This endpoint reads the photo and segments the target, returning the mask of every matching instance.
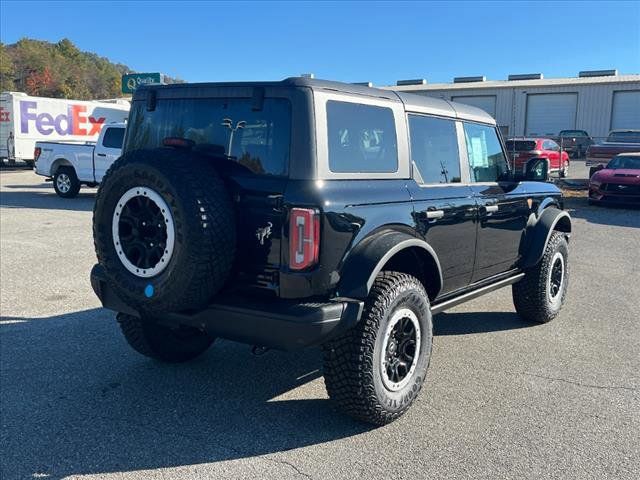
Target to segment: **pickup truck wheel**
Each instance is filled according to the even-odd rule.
[[[512,294],[514,305],[518,314],[528,321],[539,323],[548,323],[558,315],[564,303],[569,280],[568,245],[565,236],[560,232],[553,231],[542,258],[536,266],[525,272],[525,277],[519,282],[512,285]]]
[[[235,258],[235,218],[230,196],[220,176],[207,159],[188,151],[160,148],[153,150],[141,150],[127,153],[111,166],[99,188],[94,209],[94,241],[99,263],[104,267],[108,282],[120,299],[139,312],[147,313],[176,311],[202,308],[222,287],[226,281]]]
[[[403,273],[386,271],[378,275],[366,302],[362,318],[356,326],[341,336],[323,346],[324,354],[324,377],[328,395],[341,411],[359,420],[376,425],[384,425],[396,419],[406,412],[417,396],[424,382],[430,359],[432,344],[432,321],[428,296],[422,284],[416,278]]]
[[[56,171],[53,178],[53,184],[55,192],[61,197],[66,198],[73,198],[77,196],[81,186],[74,169],[68,166],[61,166]]]
[[[145,320],[125,314],[119,313],[116,317],[126,340],[131,347],[139,353],[148,357],[165,362],[174,363],[186,362],[195,358],[208,349],[215,339],[200,330],[190,327],[170,328],[166,326],[157,324],[150,320]]]

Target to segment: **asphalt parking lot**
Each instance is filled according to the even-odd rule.
[[[589,207],[584,198],[570,198],[566,204],[575,222],[571,245],[571,283],[565,307],[558,320],[543,326],[527,324],[515,314],[507,288],[435,317],[434,351],[425,388],[413,408],[401,420],[382,428],[365,427],[334,412],[325,395],[318,350],[251,356],[250,347],[221,340],[193,364],[161,365],[138,355],[126,345],[110,312],[101,309],[87,279],[95,259],[91,233],[91,212],[96,190],[84,189],[78,199],[64,200],[30,171],[3,171],[0,175],[0,335],[1,479],[52,478],[182,479],[349,478],[515,478],[640,479],[640,210]]]

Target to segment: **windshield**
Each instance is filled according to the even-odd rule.
[[[290,105],[286,99],[265,99],[261,110],[254,110],[252,100],[243,98],[231,99],[207,98],[209,99],[158,99],[156,107],[153,111],[147,111],[145,102],[135,102],[131,112],[126,142],[125,151],[162,147],[167,144],[166,139],[184,139],[194,150],[220,158],[233,160],[255,174],[276,175],[286,175],[289,161],[291,120]]]
[[[619,131],[617,132],[611,132],[607,140],[608,142],[629,143],[640,143],[640,131]]]
[[[507,151],[530,151],[535,150],[536,145],[536,141],[509,140],[506,140],[505,144]]]
[[[586,133],[587,132],[575,130],[562,130],[564,131],[560,131],[559,136],[562,137],[582,137],[587,136]]]
[[[616,156],[608,163],[607,168],[610,169],[636,169],[640,170],[640,156]]]

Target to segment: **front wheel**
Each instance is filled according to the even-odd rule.
[[[63,166],[58,168],[53,178],[53,184],[55,192],[61,197],[66,198],[73,198],[77,196],[81,186],[74,169],[68,166]]]
[[[526,320],[537,323],[547,323],[557,317],[564,303],[569,281],[568,246],[565,236],[561,232],[553,231],[542,258],[537,265],[526,271],[523,279],[512,286],[512,294],[514,305],[518,314]]]
[[[366,302],[362,318],[354,328],[324,346],[324,376],[328,395],[341,411],[359,420],[376,425],[384,425],[396,419],[406,412],[417,396],[424,382],[430,359],[432,344],[432,320],[428,296],[422,284],[414,277],[400,272],[382,272],[377,277]]]
[[[185,326],[173,328],[155,323],[152,319],[143,319],[119,312],[117,319],[124,336],[130,346],[139,353],[150,358],[170,363],[180,363],[194,359],[208,349],[215,339],[202,331],[192,327]]]

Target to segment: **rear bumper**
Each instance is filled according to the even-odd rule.
[[[213,336],[260,346],[288,350],[322,344],[349,329],[357,323],[362,313],[363,301],[348,299],[337,299],[327,302],[301,302],[285,300],[263,300],[243,296],[217,299],[203,310],[192,312],[167,313],[154,316],[154,320],[165,325],[184,325],[193,326],[206,331]],[[122,301],[108,284],[103,268],[96,264],[91,271],[91,286],[105,308],[136,316],[141,315]]]

